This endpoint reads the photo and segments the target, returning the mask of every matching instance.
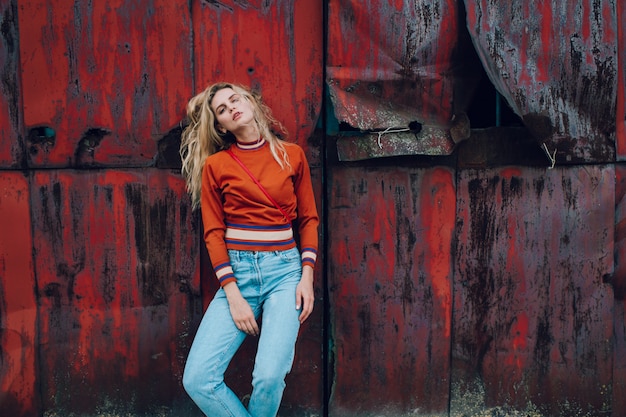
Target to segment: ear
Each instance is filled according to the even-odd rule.
[[[227,130],[225,128],[218,124],[217,126],[216,124],[216,129],[222,134],[228,133],[227,132]]]

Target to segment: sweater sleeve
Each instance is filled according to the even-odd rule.
[[[296,173],[294,181],[294,187],[297,200],[297,222],[300,239],[300,247],[302,259],[302,265],[315,266],[318,248],[318,229],[319,221],[312,184],[309,166],[304,152],[301,147],[297,146],[299,153],[299,163],[296,169]]]
[[[224,239],[226,226],[225,226],[223,205],[222,192],[215,177],[215,173],[213,168],[207,158],[202,175],[201,207],[204,230],[204,238],[210,258],[218,280],[222,287],[228,283],[236,281],[227,251],[226,244]]]

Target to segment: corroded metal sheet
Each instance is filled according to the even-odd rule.
[[[18,73],[19,62],[18,23],[16,0],[4,1],[0,3],[0,52],[0,168],[10,168],[20,166],[23,156],[22,139],[20,135],[21,123],[21,98]]]
[[[617,416],[626,415],[626,380],[626,355],[623,354],[626,350],[626,300],[620,299],[615,302],[614,324],[615,334],[613,382],[612,388],[613,392],[612,411],[612,416]]]
[[[20,172],[5,172],[0,175],[0,411],[2,415],[20,417],[39,415],[40,392],[38,385],[39,370],[37,328],[37,302],[35,290],[35,272],[33,268],[32,253],[33,244],[31,230],[28,179]]]
[[[195,85],[197,92],[216,81],[234,81],[251,87],[260,92],[268,105],[272,108],[274,115],[286,128],[291,139],[306,148],[308,139],[312,133],[320,113],[323,82],[322,76],[323,48],[323,5],[321,0],[238,1],[234,0],[218,1],[199,1],[197,6],[193,8]]]
[[[152,165],[157,151],[157,141],[178,125],[184,114],[184,107],[192,91],[192,58],[190,13],[188,3],[157,0],[90,2],[73,2],[54,0],[19,0],[19,12],[21,72],[29,164],[34,167],[97,166],[123,166]]]
[[[461,60],[459,54],[472,45],[464,45],[460,35],[459,6],[458,1],[446,0],[431,1],[419,0],[399,2],[382,1],[330,0],[328,8],[328,51],[326,79],[336,118],[358,129],[367,130],[407,127],[414,122],[442,130],[440,141],[447,145],[446,130],[454,124],[455,118],[463,113],[476,81],[472,75],[479,67],[472,68],[470,60]]]
[[[617,81],[616,130],[616,145],[617,159],[621,161],[626,160],[626,29],[624,24],[617,24],[618,38],[618,69],[619,69]],[[626,4],[622,1],[617,1],[617,14],[618,22],[626,22]]]
[[[447,155],[452,153],[457,142],[466,139],[470,136],[470,128],[469,119],[464,116],[458,116],[451,128],[444,128],[432,126],[425,126],[418,132],[406,132],[399,130],[383,131],[358,135],[348,135],[337,138],[337,152],[340,161],[353,161],[381,157],[408,155]],[[461,133],[456,136],[456,132]]]
[[[318,257],[316,263],[314,283],[315,298],[314,311],[301,328],[296,345],[296,354],[292,370],[286,379],[287,386],[285,390],[280,415],[291,416],[295,417],[309,415],[322,415],[325,405],[324,391],[325,383],[325,365],[323,354],[323,349],[326,342],[324,338],[325,314],[325,269],[326,261],[324,256],[325,240],[322,226],[318,229],[319,245]],[[325,182],[323,178],[324,169],[316,163],[316,157],[310,158],[312,182],[318,211],[322,217],[324,207],[323,198],[324,194],[323,187]],[[312,145],[309,149],[315,149]]]
[[[600,1],[590,0],[563,1],[559,0],[516,0],[504,2],[489,0],[465,0],[468,18],[468,26],[477,51],[491,80],[513,109],[541,142],[545,142],[551,151],[555,150],[558,162],[594,161],[609,162],[615,159],[616,98],[618,82],[618,23],[615,0]]]
[[[615,172],[616,181],[615,190],[615,238],[614,257],[615,263],[613,276],[611,281],[613,285],[615,299],[614,318],[615,344],[614,348],[613,385],[613,400],[612,407],[614,416],[621,415],[626,415],[626,373],[626,336],[626,168],[621,165],[615,165]]]
[[[331,385],[330,415],[372,415],[384,411],[390,415],[401,415],[417,409],[424,413],[446,413],[448,408],[452,306],[452,245],[455,217],[455,189],[453,172],[446,168],[419,169],[398,167],[373,169],[335,167],[330,174],[328,253],[330,319],[333,339],[333,377]]]
[[[183,182],[180,177],[163,170],[109,171],[102,172],[50,171],[35,174],[31,192],[35,262],[39,300],[40,377],[43,409],[60,415],[105,413],[124,415],[141,411],[151,415],[183,400],[189,401],[181,386],[182,372],[194,327],[202,314],[197,271],[198,235]]]
[[[487,406],[508,405],[530,411],[537,410],[543,415],[610,415],[613,353],[613,290],[607,281],[613,272],[615,169],[610,166],[585,166],[551,170],[513,167],[482,170],[464,170],[459,173],[457,235],[454,290],[454,344],[452,349],[453,385],[452,411],[472,415],[467,404]]]
[[[619,300],[626,300],[626,169],[620,165],[615,165],[616,174],[615,181],[615,265],[615,269],[612,281],[614,288],[615,298]]]

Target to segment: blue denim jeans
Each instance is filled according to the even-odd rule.
[[[183,383],[186,391],[203,412],[210,417],[275,417],[280,406],[285,385],[284,379],[292,366],[299,327],[300,310],[296,310],[296,288],[301,278],[301,261],[298,248],[284,251],[229,251],[230,260],[242,295],[249,303],[257,318],[262,315],[261,326],[252,382],[253,388],[248,408],[244,407],[239,399],[224,382],[224,374],[232,358],[246,337],[245,333],[237,329],[232,319],[224,290],[219,289],[204,315],[190,350],[184,372]]]

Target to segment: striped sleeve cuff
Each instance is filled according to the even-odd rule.
[[[303,267],[307,265],[312,267],[313,269],[314,267],[316,262],[317,254],[317,250],[314,248],[303,248],[301,253],[302,265]]]
[[[220,286],[224,286],[226,284],[230,282],[236,281],[235,275],[234,275],[231,264],[228,262],[220,264],[214,267],[215,272],[220,285]]]

